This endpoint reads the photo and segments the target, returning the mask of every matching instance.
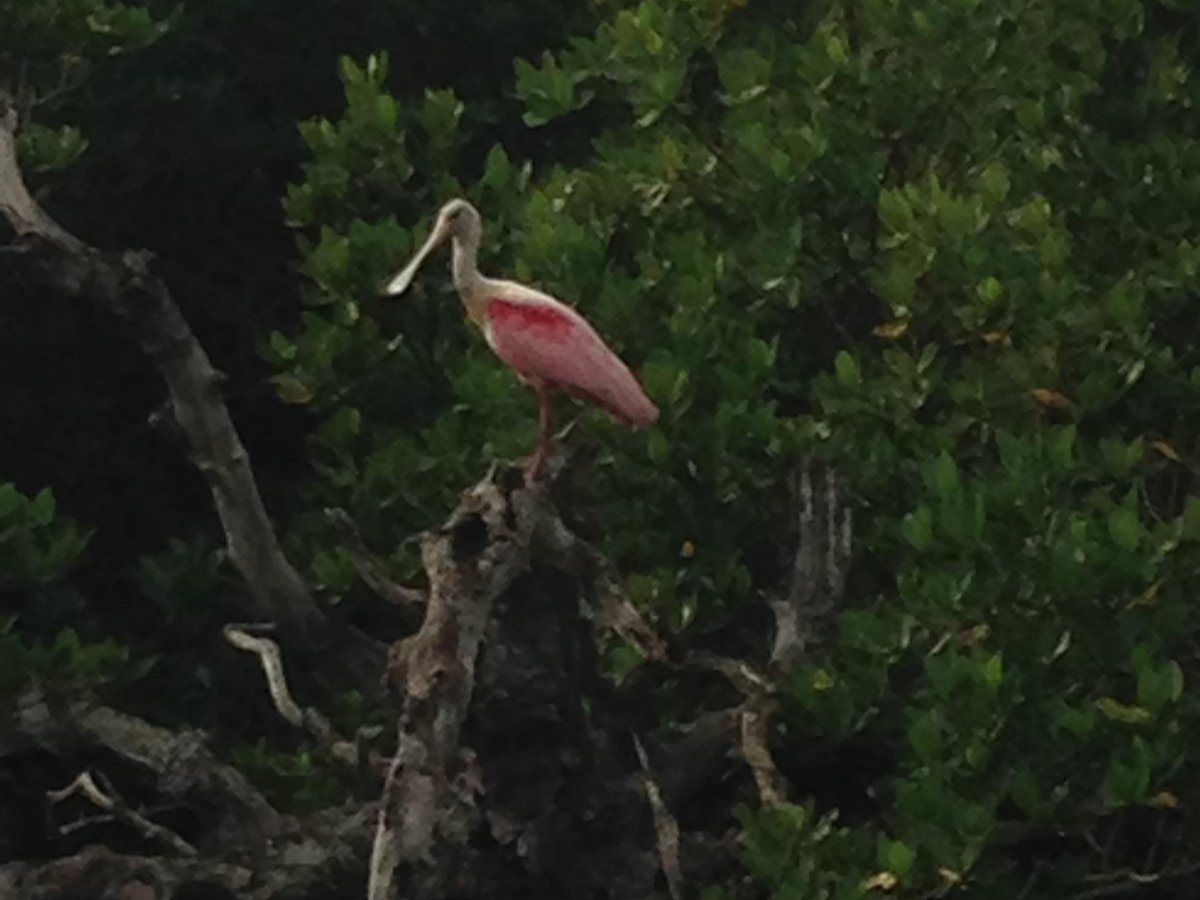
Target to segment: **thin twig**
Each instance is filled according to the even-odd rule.
[[[257,627],[250,625],[227,625],[223,632],[226,639],[235,648],[255,654],[259,657],[267,682],[272,702],[281,716],[293,726],[308,731],[336,759],[353,767],[360,762],[360,754],[356,745],[337,736],[328,718],[314,708],[302,708],[292,697],[284,672],[282,657],[278,644],[269,638],[252,636],[248,630]]]
[[[340,536],[349,543],[350,556],[356,572],[363,581],[377,596],[401,607],[422,608],[428,599],[424,592],[404,586],[392,580],[388,574],[385,565],[367,546],[356,524],[344,509],[328,508],[324,511],[327,520],[337,528]]]
[[[748,699],[756,700],[772,693],[775,689],[774,683],[769,676],[751,664],[743,660],[724,656],[706,651],[691,651],[684,657],[684,667],[716,672],[722,675]]]
[[[1097,898],[1115,896],[1128,893],[1138,892],[1148,885],[1164,881],[1193,876],[1200,871],[1200,862],[1184,865],[1172,870],[1166,870],[1155,873],[1141,873],[1127,869],[1090,876],[1088,880],[1099,882],[1096,886],[1070,896],[1070,900],[1093,900]]]
[[[198,855],[196,848],[168,829],[153,822],[131,808],[113,791],[107,793],[97,785],[90,772],[85,770],[72,782],[61,790],[47,792],[47,799],[52,803],[60,803],[77,794],[81,795],[98,808],[135,829],[148,839],[164,843],[181,855],[190,856]]]

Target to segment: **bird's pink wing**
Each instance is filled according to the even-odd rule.
[[[590,399],[627,424],[648,428],[658,418],[658,411],[632,373],[583,318],[567,308],[544,302],[497,298],[490,301],[487,308],[489,340],[497,355],[520,374],[554,384],[572,394]]]

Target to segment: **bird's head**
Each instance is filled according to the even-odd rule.
[[[432,231],[424,244],[401,271],[389,281],[384,290],[387,296],[396,296],[406,292],[417,270],[429,254],[448,238],[470,245],[477,246],[482,230],[481,217],[473,205],[466,200],[460,198],[449,201],[440,209]]]
[[[471,203],[464,199],[459,198],[447,202],[439,211],[435,228],[435,234],[440,230],[444,230],[447,235],[463,240],[468,240],[477,236],[481,230],[481,218],[479,213]]]

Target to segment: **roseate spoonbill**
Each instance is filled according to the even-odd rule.
[[[542,472],[552,441],[552,392],[556,387],[577,398],[595,403],[628,427],[650,427],[660,413],[629,369],[581,315],[555,298],[515,282],[486,278],[477,269],[477,254],[483,227],[478,211],[466,200],[454,199],[441,208],[430,236],[408,264],[386,284],[385,294],[396,297],[406,291],[425,258],[449,237],[452,241],[452,278],[470,320],[480,327],[490,348],[536,392],[539,404],[539,433],[536,449],[530,460],[529,475],[536,479]]]

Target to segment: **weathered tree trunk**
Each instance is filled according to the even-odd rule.
[[[595,624],[588,615],[587,586],[574,574],[541,557],[539,533],[552,514],[540,489],[525,488],[518,471],[503,469],[468,492],[443,529],[426,536],[425,556],[432,586],[424,626],[399,649],[391,673],[407,689],[399,730],[401,750],[393,761],[378,821],[370,798],[301,818],[278,813],[237,771],[213,758],[199,733],[175,734],[127,715],[81,703],[59,710],[31,695],[17,718],[19,742],[0,749],[0,769],[35,749],[55,759],[38,794],[60,786],[66,772],[92,769],[108,773],[91,804],[113,801],[112,820],[101,832],[108,846],[78,845],[48,833],[46,847],[65,854],[57,859],[0,864],[0,897],[65,898],[80,896],[174,900],[202,887],[260,899],[342,897],[345,884],[365,885],[371,836],[376,836],[371,888],[379,897],[480,900],[520,897],[635,898],[650,896],[661,877],[653,815],[632,741],[616,711],[603,709],[607,692],[594,664]],[[43,823],[51,821],[48,799],[25,810]],[[83,802],[63,808],[79,815],[96,812]]]
[[[386,782],[370,878],[370,900],[387,900],[393,896],[487,898],[512,896],[635,897],[651,892],[658,867],[652,814],[640,778],[629,734],[611,735],[589,713],[598,703],[593,626],[585,615],[584,587],[545,535],[562,529],[541,487],[526,487],[520,470],[502,469],[467,493],[449,522],[423,546],[431,588],[425,623],[393,654],[392,682],[403,691],[404,707],[398,731],[398,749]]]

